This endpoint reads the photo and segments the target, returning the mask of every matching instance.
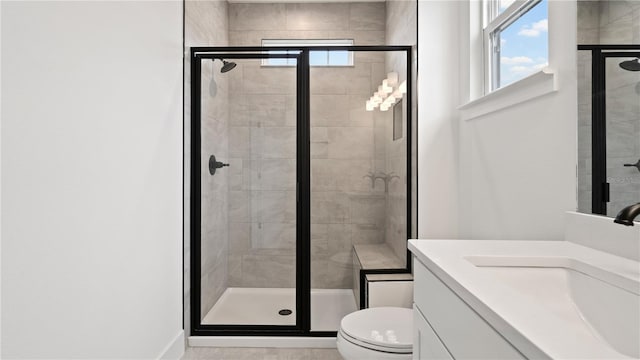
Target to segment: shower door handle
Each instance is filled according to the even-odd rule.
[[[634,164],[624,164],[625,167],[636,167],[640,172],[640,159]]]
[[[217,161],[215,155],[211,155],[209,159],[209,171],[212,176],[215,175],[217,169],[224,167],[228,167],[230,165]]]

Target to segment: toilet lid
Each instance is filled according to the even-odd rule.
[[[406,350],[410,351],[412,347],[412,309],[393,307],[378,307],[357,311],[344,317],[341,322],[341,331],[351,340],[363,344],[369,344],[378,349],[387,349],[394,352],[399,350],[404,352]]]

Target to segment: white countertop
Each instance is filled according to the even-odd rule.
[[[638,262],[566,241],[516,241],[482,240],[409,240],[409,248],[413,255],[499,332],[514,346],[528,358],[579,359],[625,359],[629,357],[615,351],[592,330],[586,331],[583,324],[577,324],[549,311],[535,301],[535,297],[524,295],[477,268],[469,259],[480,256],[533,258],[552,259],[559,261],[566,259],[574,259],[584,264],[605,270],[616,275],[618,280],[632,284],[640,282],[640,267]]]

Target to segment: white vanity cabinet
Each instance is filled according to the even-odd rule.
[[[637,333],[640,303],[640,263],[636,260],[622,257],[569,241],[515,240],[417,240],[409,240],[409,249],[413,255],[415,326],[416,343],[414,348],[418,359],[442,358],[442,353],[433,355],[417,347],[427,342],[428,325],[449,355],[455,359],[598,359],[618,360],[640,359],[640,338]],[[629,242],[640,240],[640,230],[629,233]],[[609,219],[604,219],[609,227],[616,225]],[[595,232],[603,240],[605,231]],[[617,240],[625,237],[619,236],[608,240]]]
[[[418,308],[414,305],[413,313],[414,317],[413,355],[413,360],[428,359],[449,360],[453,358]]]
[[[437,359],[526,359],[481,317],[418,260],[414,258],[414,359],[426,360]]]

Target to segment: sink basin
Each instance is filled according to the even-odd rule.
[[[615,351],[624,355],[636,358],[640,358],[640,283],[635,275],[616,274],[572,258],[564,257],[524,257],[502,256],[466,256],[465,259],[475,266],[478,272],[482,273],[518,293],[530,299],[554,316],[571,325],[571,330],[604,342]]]

